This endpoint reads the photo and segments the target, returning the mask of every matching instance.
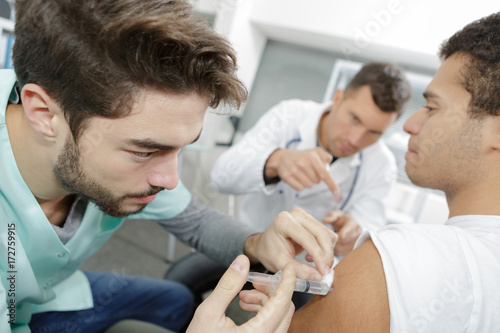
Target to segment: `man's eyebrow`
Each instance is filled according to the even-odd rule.
[[[434,98],[439,98],[439,97],[436,93],[429,91],[425,91],[423,94],[423,96],[425,99]]]
[[[156,150],[169,151],[177,149],[182,148],[181,146],[176,146],[166,145],[159,143],[152,139],[147,138],[145,139],[131,139],[127,140],[127,143],[134,146],[145,149]],[[190,144],[194,143],[199,140],[199,139],[201,135],[201,130],[198,135]]]
[[[128,145],[129,144],[135,146],[139,148],[154,150],[162,150],[167,151],[174,150],[179,147],[177,147],[169,145],[164,145],[157,142],[151,139],[131,139],[127,140]]]
[[[356,118],[362,125],[366,127],[366,126],[362,119],[358,116],[356,112],[352,110],[349,110],[350,114]],[[381,135],[384,133],[381,131],[370,129],[369,129],[369,131],[375,134],[379,134]]]

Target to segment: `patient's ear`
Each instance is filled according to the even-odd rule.
[[[336,90],[332,98],[332,102],[335,107],[343,98],[345,93],[344,90],[339,89],[337,90]]]
[[[500,151],[500,116],[493,116],[490,118],[491,122],[491,126],[492,130],[491,129],[492,135],[492,148],[498,151]]]
[[[35,84],[29,83],[24,86],[21,92],[22,105],[26,116],[30,124],[37,133],[49,141],[54,141],[59,129],[58,127],[64,119],[64,116],[61,110],[57,104],[46,92],[43,88]]]

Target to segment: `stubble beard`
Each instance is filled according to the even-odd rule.
[[[102,211],[106,214],[115,217],[124,217],[131,214],[141,212],[146,206],[146,204],[139,205],[139,209],[132,211],[125,211],[122,207],[122,203],[128,196],[116,197],[113,193],[90,178],[82,169],[80,162],[80,153],[77,146],[72,139],[72,137],[69,137],[53,168],[54,174],[60,185],[69,193],[76,194],[84,199],[94,203]]]

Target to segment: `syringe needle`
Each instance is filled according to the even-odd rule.
[[[247,281],[255,284],[267,286],[269,287],[271,292],[275,290],[281,281],[282,277],[282,272],[280,269],[275,275],[254,272],[250,272],[248,276]],[[302,279],[296,279],[295,291],[309,293],[314,294],[325,295],[332,290],[327,284],[322,282]]]

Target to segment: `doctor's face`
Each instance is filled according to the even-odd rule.
[[[60,185],[66,192],[79,194],[93,202],[106,214],[118,217],[138,212],[154,199],[157,193],[164,189],[170,190],[176,187],[178,183],[177,156],[180,148],[196,140],[200,134],[209,99],[195,94],[176,95],[154,92],[143,92],[136,99],[131,113],[126,117],[114,119],[95,117],[90,119],[84,131],[80,136],[76,145],[70,135],[60,153],[54,166],[54,173]]]
[[[348,92],[338,91],[334,95],[332,108],[330,112],[324,115],[320,123],[319,134],[321,144],[331,153],[337,157],[346,157],[354,154],[377,141],[389,127],[396,120],[398,116],[396,112],[384,112],[377,106],[373,100],[370,87],[367,85],[361,87],[355,91]]]
[[[472,119],[468,117],[467,111],[471,96],[461,84],[460,72],[465,64],[465,58],[453,55],[445,60],[424,92],[426,105],[417,111],[404,125],[404,130],[411,135],[408,145],[408,151],[405,156],[406,162],[406,172],[413,183],[421,186],[440,189],[449,194],[453,194],[463,185],[472,184],[480,180],[487,173],[481,156],[483,136],[482,131],[486,119]]]

